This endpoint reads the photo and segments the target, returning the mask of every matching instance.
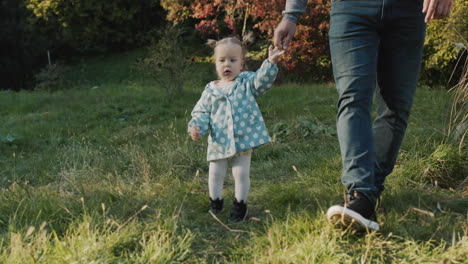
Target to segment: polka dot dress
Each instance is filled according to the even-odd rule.
[[[192,112],[192,119],[189,123],[189,132],[192,126],[199,126],[202,135],[206,134],[209,130],[207,161],[232,157],[238,152],[256,147],[271,141],[263,120],[261,113],[255,98],[262,95],[267,91],[271,89],[278,71],[277,65],[265,60],[260,68],[255,72],[243,72],[239,74],[228,91],[217,86],[215,82],[210,82],[206,87],[200,99]]]

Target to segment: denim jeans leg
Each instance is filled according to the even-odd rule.
[[[385,177],[392,172],[404,136],[417,82],[418,74],[420,69],[425,32],[424,14],[420,12],[422,8],[422,1],[391,1],[392,12],[385,17],[383,26],[380,31],[381,39],[378,60],[378,90],[376,91],[377,117],[374,123],[373,128],[375,155],[375,183],[380,192],[384,190]]]
[[[373,94],[377,79],[377,68],[379,43],[378,26],[381,13],[381,1],[333,1],[332,6],[329,37],[334,77],[339,97],[338,102],[337,129],[343,165],[342,182],[349,192],[356,191],[363,193],[372,201],[377,200],[379,191],[376,186],[374,176],[375,157],[371,116],[371,110]]]

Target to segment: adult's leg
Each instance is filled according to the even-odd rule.
[[[209,193],[211,199],[214,200],[218,199],[222,200],[223,199],[222,194],[223,185],[225,176],[227,171],[227,167],[228,161],[227,159],[221,159],[219,160],[215,160],[210,162],[209,167],[209,177],[208,181]]]
[[[383,191],[385,177],[392,172],[404,136],[417,82],[418,74],[420,69],[425,31],[424,14],[421,13],[422,1],[399,1],[391,0],[387,2],[389,12],[384,15],[384,23],[379,33],[381,38],[378,61],[378,89],[376,93],[377,115],[373,127],[375,154],[375,182],[380,192]]]
[[[371,115],[371,108],[374,88],[376,84],[376,75],[379,41],[379,36],[377,30],[380,20],[382,8],[382,1],[338,1],[332,3],[332,7],[329,37],[334,77],[339,95],[337,121],[337,129],[341,152],[343,166],[342,181],[349,193],[358,192],[363,194],[374,203],[378,197],[378,190],[375,185],[374,172],[374,148]]]

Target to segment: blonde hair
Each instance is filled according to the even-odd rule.
[[[242,70],[247,70],[247,67],[245,62],[245,58],[247,53],[247,48],[245,48],[253,42],[253,37],[252,32],[248,32],[244,37],[242,41],[237,38],[238,37],[226,37],[220,40],[208,39],[208,40],[206,44],[207,45],[214,50],[217,46],[224,44],[233,44],[238,45],[241,47],[242,51],[242,58],[244,62],[243,65]]]

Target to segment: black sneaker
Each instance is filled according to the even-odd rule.
[[[352,195],[348,195],[347,199],[344,206],[340,205],[336,205],[329,208],[327,212],[327,218],[330,223],[334,225],[344,227],[346,228],[351,226],[354,227],[359,227],[356,229],[362,229],[378,231],[379,229],[379,225],[377,222],[375,212],[375,205],[364,195],[358,192],[354,192]],[[354,223],[358,223],[358,226],[354,225]]]
[[[246,203],[242,200],[240,202],[235,199],[234,200],[231,209],[231,213],[229,219],[233,221],[239,222],[245,220],[248,212]]]
[[[210,202],[210,206],[209,211],[210,211],[216,214],[222,212],[223,210],[224,199],[215,198],[217,199],[215,200],[214,201],[211,197],[209,198]]]

